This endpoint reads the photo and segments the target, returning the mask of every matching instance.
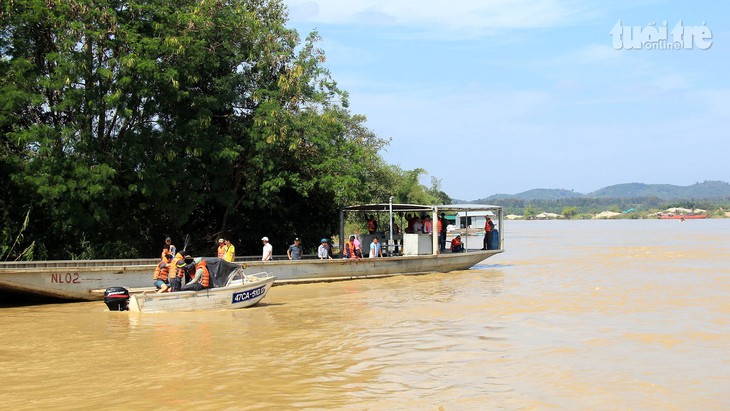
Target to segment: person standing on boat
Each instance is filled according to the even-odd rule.
[[[407,214],[405,217],[407,224],[405,232],[408,233],[414,233],[414,229],[413,227],[416,221],[415,217],[411,216],[411,214]]]
[[[289,260],[301,260],[303,252],[303,247],[301,246],[300,239],[295,237],[294,244],[290,245],[287,251],[287,253]]]
[[[171,267],[171,263],[173,256],[169,253],[165,255],[165,259],[158,264],[154,272],[153,276],[154,286],[159,290],[156,292],[161,293],[166,291],[169,287],[168,280],[169,274]]]
[[[164,261],[165,260],[165,256],[166,254],[170,254],[175,255],[177,250],[176,249],[175,245],[172,244],[171,239],[170,237],[166,237],[165,244],[165,246],[163,246],[163,251],[161,255],[161,259]]]
[[[445,250],[446,236],[447,232],[447,228],[448,222],[445,217],[445,213],[441,213],[437,225],[437,230],[438,230],[440,250]]]
[[[432,228],[432,223],[430,217],[431,216],[426,216],[423,225],[423,230],[424,234],[430,234],[433,232]]]
[[[489,216],[486,216],[486,220],[484,229],[485,231],[485,236],[482,250],[492,250],[492,240],[493,234],[494,224]]]
[[[374,237],[370,245],[369,259],[370,258],[372,258],[383,257],[382,253],[382,249],[377,237]]]
[[[320,246],[318,248],[318,255],[319,259],[332,259],[330,251],[330,248],[328,240],[326,238],[322,238]]]
[[[199,291],[203,289],[208,288],[210,283],[210,275],[209,271],[207,267],[207,262],[199,257],[194,260],[195,266],[195,276],[187,284],[182,287],[182,291]]]
[[[262,261],[267,261],[272,260],[273,254],[273,248],[269,241],[268,237],[264,237],[260,240],[264,243],[263,248]]]
[[[225,255],[224,257],[225,261],[230,262],[234,262],[235,258],[235,248],[231,243],[230,239],[225,239]]]
[[[414,220],[413,226],[412,228],[412,232],[418,234],[423,232],[423,224],[421,223],[421,219],[419,216],[415,216],[413,220]]]
[[[221,259],[225,259],[226,249],[225,240],[222,238],[218,239],[217,257]]]
[[[373,215],[370,215],[367,221],[368,230],[369,234],[373,234],[377,231],[378,225],[378,224]]]

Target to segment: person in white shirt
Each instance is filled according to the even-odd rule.
[[[417,217],[414,217],[416,221],[415,222],[413,225],[413,233],[421,233],[423,232],[422,228],[423,228],[420,217],[416,216]]]
[[[322,238],[320,246],[318,248],[318,255],[319,259],[332,259],[329,252],[329,246],[328,242],[326,238]]]
[[[262,261],[268,261],[272,259],[272,256],[273,248],[269,241],[268,237],[264,237],[260,240],[264,243],[263,248]]]

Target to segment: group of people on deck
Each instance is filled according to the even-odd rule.
[[[162,249],[161,260],[156,267],[153,276],[153,280],[158,293],[166,292],[185,291],[197,291],[210,287],[210,273],[205,260],[199,257],[194,259],[188,255],[184,255],[185,251],[178,252],[172,242],[169,236]]]
[[[358,259],[363,258],[362,248],[361,243],[355,235],[351,235],[348,240],[344,245],[343,258],[348,259]],[[369,251],[368,258],[376,258],[383,257],[383,253],[381,244],[379,241],[377,236],[374,236],[369,247]]]
[[[179,253],[168,236],[161,254],[161,261],[157,264],[153,276],[153,280],[158,293],[169,291],[191,290],[196,291],[210,287],[210,273],[205,260],[201,258],[193,258],[185,254],[185,250]],[[432,234],[434,228],[429,215],[422,217],[409,215],[405,216],[408,222],[407,233],[417,233]],[[342,250],[342,257],[346,259],[358,259],[363,258],[362,244],[355,235],[351,235]],[[235,262],[235,248],[229,239],[222,238],[218,239],[217,257],[229,262]],[[446,233],[447,221],[443,212],[437,220],[436,234],[438,233],[439,246],[442,251],[446,248]],[[495,225],[487,215],[484,229],[485,233],[484,242],[482,250],[488,250],[493,249],[492,238]],[[302,259],[303,249],[299,238],[295,238],[294,243],[287,248],[287,258],[293,261]],[[332,247],[326,238],[322,238],[316,254],[319,259],[333,259]],[[382,246],[376,234],[370,244],[368,258],[378,258],[384,256]],[[269,261],[273,259],[273,248],[267,236],[261,239],[263,246],[262,261]],[[450,252],[461,252],[465,250],[461,237],[458,233],[450,242]],[[377,233],[378,223],[371,214],[367,219],[368,231],[370,235]]]

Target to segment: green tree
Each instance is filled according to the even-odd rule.
[[[0,168],[3,174],[2,188],[8,194],[0,201],[0,216],[19,223],[30,209],[28,223],[4,226],[1,239],[6,251],[24,226],[21,250],[33,244],[36,258],[94,258],[157,255],[162,238],[192,233],[191,251],[206,254],[220,235],[232,238],[240,253],[258,251],[262,234],[276,239],[282,245],[295,235],[317,238],[337,231],[338,208],[355,202],[386,201],[392,195],[405,202],[446,202],[445,194],[417,183],[423,170],[406,171],[384,163],[378,152],[387,143],[365,127],[365,117],[349,113],[347,97],[324,67],[325,53],[316,47],[318,35],[312,32],[302,43],[296,31],[286,28],[286,10],[280,0],[201,1],[197,0],[67,0],[16,0],[3,2],[0,14]]]
[[[566,206],[568,207],[564,207],[561,213],[566,219],[571,219],[577,215],[577,207],[573,206]]]

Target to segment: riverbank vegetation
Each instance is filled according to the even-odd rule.
[[[498,203],[505,207],[505,213],[519,216],[528,219],[533,219],[543,213],[551,213],[566,219],[590,219],[603,212],[608,211],[619,214],[611,217],[615,219],[631,219],[656,218],[656,213],[672,208],[695,209],[706,210],[710,217],[717,218],[725,218],[730,210],[730,198],[675,200],[666,200],[655,197],[627,198],[595,198],[582,197],[578,198],[566,198],[554,200],[543,200],[503,199]]]
[[[4,194],[0,199],[0,256],[3,260],[147,257],[157,256],[167,235],[180,247],[186,233],[193,238],[187,252],[212,255],[217,237],[230,238],[240,254],[260,253],[260,238],[267,235],[276,247],[283,247],[297,236],[316,246],[320,238],[337,232],[339,208],[353,203],[383,201],[430,203],[450,201],[437,185],[426,187],[417,182],[424,169],[406,170],[386,163],[378,152],[389,143],[365,127],[365,117],[349,111],[347,91],[341,89],[324,66],[325,53],[317,47],[318,37],[314,32],[302,41],[297,32],[286,27],[287,11],[279,0],[245,0],[225,2],[190,0],[90,1],[13,0],[0,5],[0,188]]]

